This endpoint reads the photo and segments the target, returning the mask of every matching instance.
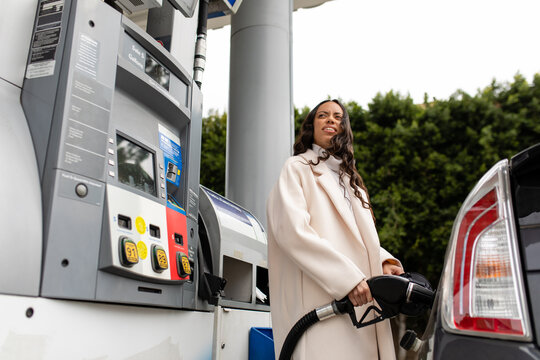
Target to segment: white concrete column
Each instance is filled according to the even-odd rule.
[[[250,211],[266,226],[266,215],[265,206],[267,197],[278,176],[283,163],[292,153],[294,122],[292,91],[292,0],[244,0],[236,15],[232,15],[229,106],[227,144],[226,196]]]

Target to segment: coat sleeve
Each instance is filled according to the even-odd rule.
[[[333,298],[340,299],[344,297],[359,283],[366,277],[361,270],[346,256],[335,249],[328,240],[320,237],[310,224],[310,215],[308,211],[304,190],[301,183],[300,166],[308,167],[298,161],[288,161],[283,168],[277,183],[269,197],[267,211],[269,229],[276,243],[289,258],[305,273],[310,277]]]
[[[386,250],[384,248],[380,247],[380,257],[381,265],[386,261],[388,261],[393,264],[396,265],[398,265],[403,268],[403,267],[400,261],[393,256]]]

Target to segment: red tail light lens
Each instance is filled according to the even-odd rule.
[[[522,340],[529,340],[531,334],[526,306],[517,250],[517,237],[512,212],[507,161],[501,161],[492,168],[480,181],[465,201],[457,217],[451,237],[450,251],[443,275],[443,323],[449,331],[481,336],[512,338]]]

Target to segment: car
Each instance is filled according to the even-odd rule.
[[[454,223],[436,296],[424,334],[415,344],[418,358],[439,360],[454,359],[540,359],[540,144],[536,144],[509,159],[499,161],[483,176],[464,201]]]

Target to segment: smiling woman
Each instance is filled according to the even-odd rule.
[[[366,188],[354,165],[352,132],[347,111],[338,100],[327,100],[317,105],[308,115],[302,124],[299,136],[294,146],[294,156],[288,159],[283,167],[277,183],[270,194],[267,204],[268,240],[268,261],[271,303],[271,311],[276,353],[279,354],[287,333],[299,318],[312,309],[347,296],[357,309],[357,316],[361,316],[373,300],[366,279],[378,275],[403,273],[401,263],[380,246]],[[357,330],[352,328],[347,317],[335,317],[307,330],[299,342],[294,353],[294,359],[395,359],[391,330],[388,321]]]
[[[320,105],[315,115],[314,126],[314,143],[325,149],[330,147],[330,143],[333,136],[342,132],[341,121],[343,117],[343,111],[339,105],[331,100]]]

